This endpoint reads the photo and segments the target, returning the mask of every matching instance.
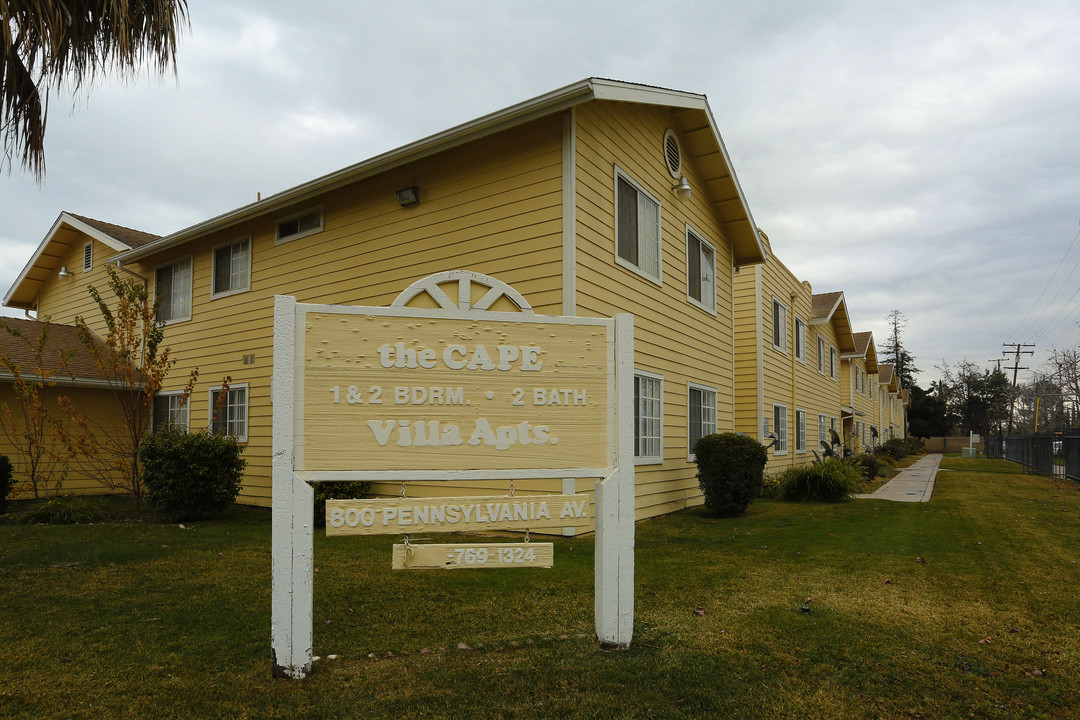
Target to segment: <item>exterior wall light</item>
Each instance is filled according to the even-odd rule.
[[[676,194],[680,200],[685,201],[690,200],[692,193],[692,189],[686,177],[684,176],[680,176],[678,185],[673,188]]]
[[[67,269],[66,265],[63,265],[59,271],[58,276],[59,278],[63,279],[71,276],[71,273]]]
[[[396,190],[397,199],[401,207],[405,207],[415,205],[419,203],[420,189],[416,185]]]

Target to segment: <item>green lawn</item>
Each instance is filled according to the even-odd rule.
[[[948,458],[929,505],[867,501],[827,505],[757,501],[743,519],[713,520],[693,511],[641,523],[637,529],[635,637],[629,651],[602,651],[592,639],[592,538],[557,539],[553,570],[391,572],[389,538],[316,538],[315,653],[324,656],[309,679],[297,682],[269,678],[270,527],[268,511],[235,507],[225,518],[180,527],[141,523],[57,526],[0,525],[0,717],[56,718],[334,718],[444,718],[1070,718],[1080,716],[1080,493],[1074,483],[1021,475],[1006,461]]]

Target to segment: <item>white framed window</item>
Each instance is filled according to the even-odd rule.
[[[838,432],[838,418],[834,416],[830,418],[830,430]]]
[[[802,319],[796,316],[794,320],[794,350],[796,359],[805,364],[806,362],[806,324]]]
[[[716,301],[716,279],[715,248],[687,226],[686,236],[687,240],[687,285],[688,299],[694,304],[710,312],[715,313]]]
[[[231,385],[226,393],[222,386],[209,388],[209,429],[216,434],[224,434],[234,437],[241,442],[246,442],[248,433],[248,387],[246,383]]]
[[[191,316],[192,284],[192,260],[190,256],[156,268],[155,274],[155,290],[159,303],[157,319],[166,324],[174,322],[189,320]]]
[[[801,409],[796,409],[795,438],[795,449],[797,453],[805,453],[807,449],[806,444],[806,411]]]
[[[825,375],[827,374],[826,351],[826,343],[823,337],[818,336],[817,340],[818,356],[818,370],[820,374]]]
[[[88,272],[92,270],[93,266],[93,242],[88,242],[84,244],[83,253],[83,271]]]
[[[829,347],[829,377],[834,380],[839,380],[839,369],[837,357],[837,350],[834,345]]]
[[[661,272],[660,203],[637,183],[632,180],[616,167],[616,262],[640,274],[658,284],[662,284]]]
[[[163,391],[155,394],[153,398],[151,427],[155,429],[167,426],[174,426],[185,431],[189,431],[189,407],[182,391]]]
[[[824,443],[824,447],[829,445],[827,434],[827,416],[823,414],[818,414],[818,434],[819,448],[823,447],[820,443]]]
[[[705,436],[716,432],[717,412],[717,394],[715,388],[689,383],[688,388],[688,458],[693,459],[692,449],[697,440]]]
[[[277,220],[275,244],[283,243],[311,235],[322,231],[324,227],[323,222],[323,210],[321,206],[309,208]]]
[[[635,462],[639,464],[662,463],[662,408],[663,386],[662,376],[638,370],[634,377],[635,437]]]
[[[785,454],[788,452],[787,408],[785,405],[774,404],[773,409],[773,431],[776,440],[773,449],[775,455]]]
[[[214,248],[212,263],[212,290],[211,297],[221,297],[250,290],[251,264],[251,242],[249,237],[238,240]]]
[[[778,299],[773,298],[772,316],[773,320],[772,336],[774,348],[782,352],[787,352],[787,337],[786,333],[787,317],[787,308]]]

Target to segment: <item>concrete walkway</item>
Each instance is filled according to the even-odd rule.
[[[908,468],[902,469],[898,475],[871,494],[859,494],[852,496],[861,499],[879,499],[903,502],[930,502],[938,469],[943,456],[939,454],[928,454],[920,459]]]

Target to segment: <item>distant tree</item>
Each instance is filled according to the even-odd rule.
[[[999,368],[992,371],[979,368],[976,364],[965,359],[954,366],[943,363],[937,368],[943,374],[939,386],[946,404],[947,418],[953,430],[962,433],[972,432],[987,434],[1001,427],[1008,417],[1011,388],[1009,380]]]
[[[10,170],[15,161],[40,179],[44,176],[44,140],[49,90],[66,85],[76,91],[111,72],[123,80],[137,76],[144,63],[162,74],[175,61],[177,35],[186,23],[187,0],[6,0],[0,3],[0,140],[3,146],[0,169],[6,164]]]
[[[949,424],[947,419],[946,402],[937,391],[937,385],[932,382],[930,391],[924,390],[917,385],[910,386],[911,402],[908,414],[909,431],[911,435],[918,437],[941,437],[949,434]]]
[[[899,309],[894,309],[884,319],[889,323],[890,334],[884,345],[884,362],[891,363],[903,387],[909,388],[915,385],[915,376],[921,371],[914,364],[914,357],[907,351],[902,342],[902,335],[909,325],[908,321]]]
[[[1054,349],[1045,367],[1047,379],[1056,385],[1061,395],[1062,409],[1065,416],[1062,429],[1071,429],[1080,425],[1080,351],[1071,348],[1063,350]]]
[[[115,307],[110,306],[94,285],[87,288],[103,318],[107,331],[103,341],[98,340],[82,316],[76,318],[76,323],[88,352],[111,389],[120,411],[122,426],[119,430],[104,426],[94,418],[88,418],[69,401],[65,406],[77,429],[69,435],[69,444],[82,463],[95,469],[97,478],[109,488],[126,491],[138,508],[143,492],[140,476],[139,446],[150,430],[154,398],[176,361],[170,355],[170,348],[163,346],[163,324],[157,320],[158,300],[150,296],[147,286],[133,278],[121,278],[115,270],[106,265],[110,289],[115,297]],[[192,370],[180,402],[185,404],[198,376],[198,370]]]
[[[16,452],[13,456],[14,477],[37,498],[61,489],[70,454],[60,428],[64,416],[61,406],[47,400],[48,391],[57,385],[57,377],[70,374],[67,363],[74,354],[73,350],[57,350],[50,354],[48,343],[52,326],[47,318],[39,322],[36,336],[28,336],[12,323],[0,318],[0,327],[9,337],[7,342],[0,342],[0,365],[11,377],[11,390],[15,403],[0,402],[0,426]],[[8,342],[22,346],[23,352],[15,352]]]

